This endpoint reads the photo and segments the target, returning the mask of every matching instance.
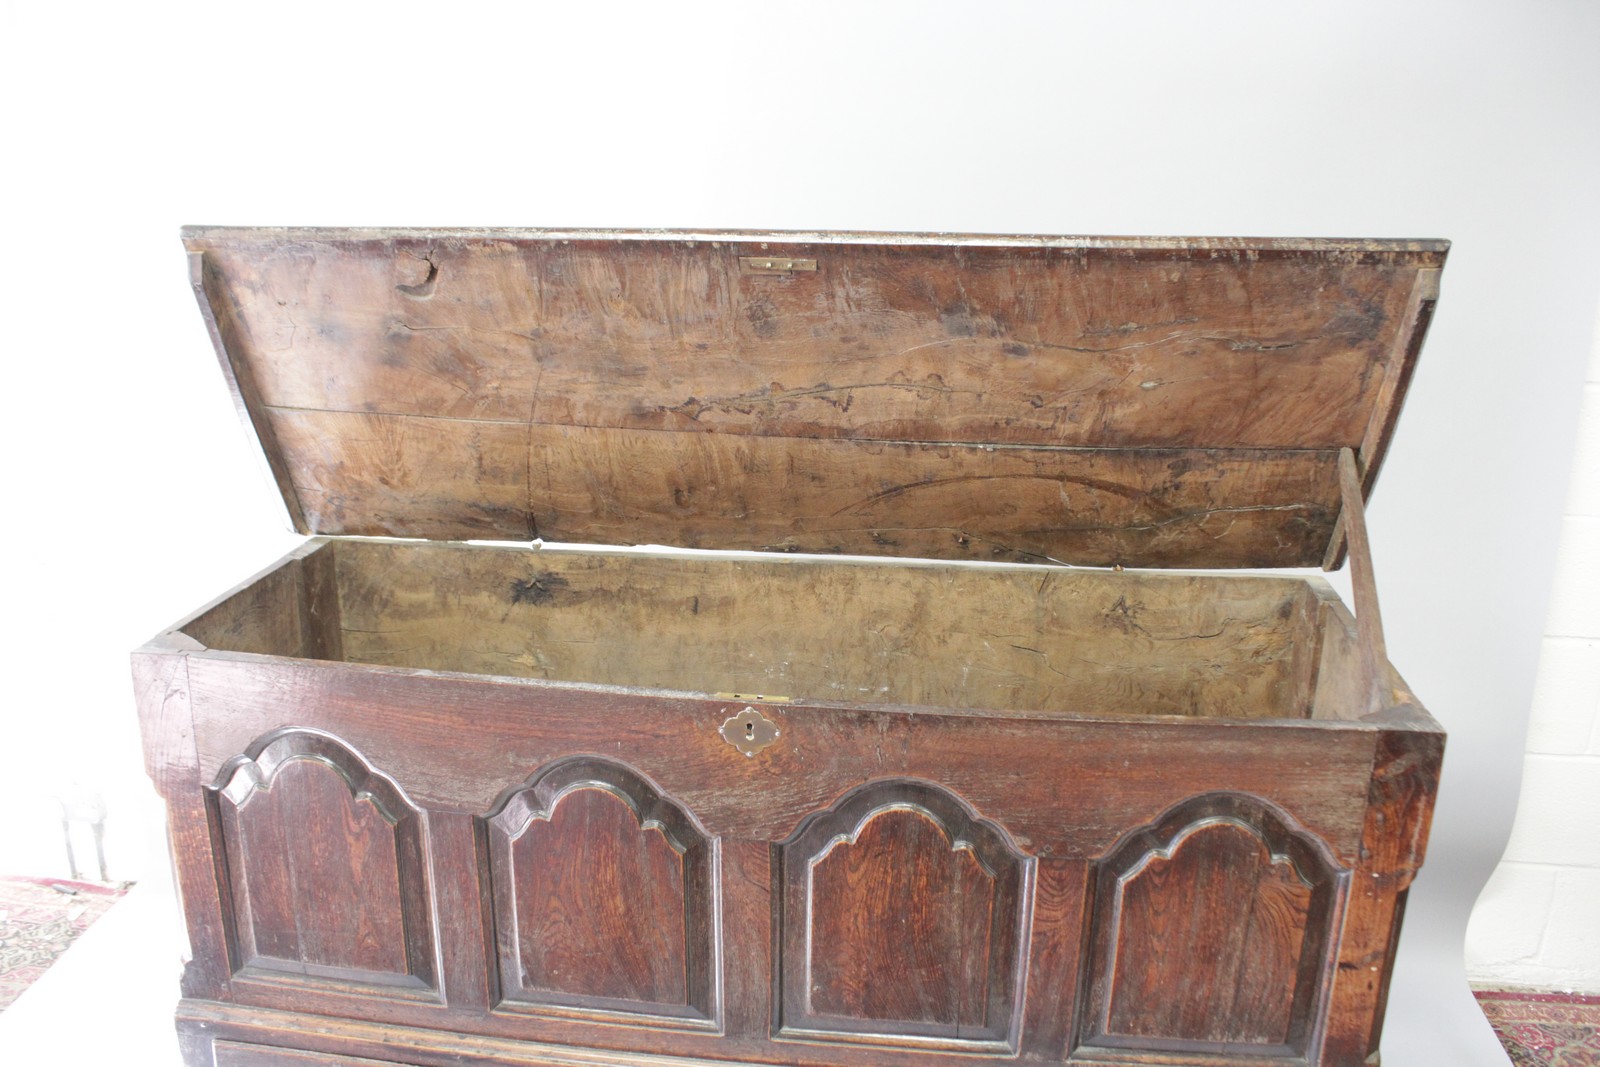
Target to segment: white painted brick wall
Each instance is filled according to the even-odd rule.
[[[1592,721],[1600,688],[1600,640],[1548,635],[1544,641],[1533,699],[1533,711],[1527,741],[1527,752],[1553,754],[1597,753],[1594,742],[1600,739],[1600,722]],[[1581,714],[1587,698],[1590,715]],[[1560,714],[1561,709],[1568,709],[1568,714]]]
[[[1466,953],[1469,977],[1477,984],[1499,984],[1600,993],[1600,326],[1599,322],[1584,394],[1578,445],[1559,546],[1556,576],[1532,704],[1521,795],[1514,828],[1503,859],[1477,902],[1467,933]]]

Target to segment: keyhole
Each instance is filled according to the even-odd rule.
[[[768,720],[752,706],[747,706],[722,722],[717,731],[721,737],[745,756],[751,756],[769,746],[777,738],[778,730],[775,724]]]

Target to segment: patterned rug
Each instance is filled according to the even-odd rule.
[[[1473,990],[1479,1003],[1516,1067],[1600,1067],[1600,996],[1538,992],[1523,990]]]
[[[128,885],[113,887],[61,879],[0,877],[0,1011],[4,1010],[56,960],[69,945],[127,891]]]

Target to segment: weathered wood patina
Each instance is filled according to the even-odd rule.
[[[149,770],[166,800],[191,949],[177,1021],[191,1067],[784,1064],[796,1067],[950,1067],[996,1058],[1047,1064],[1358,1067],[1375,1055],[1406,891],[1422,860],[1444,737],[1387,660],[1363,514],[1436,300],[1444,242],[566,231],[199,230],[185,231],[193,282],[223,367],[306,545],[134,653]],[[1355,615],[1316,577],[1170,570],[1341,565],[1354,565]],[[724,550],[674,555],[629,544]]]

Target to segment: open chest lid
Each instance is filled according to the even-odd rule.
[[[1279,567],[1335,564],[1341,559],[1339,449],[1354,449],[1369,492],[1389,441],[1435,301],[1446,241],[1007,237],[894,234],[186,228],[193,281],[241,410],[258,437],[297,529],[309,534],[624,543],[1154,567]]]

